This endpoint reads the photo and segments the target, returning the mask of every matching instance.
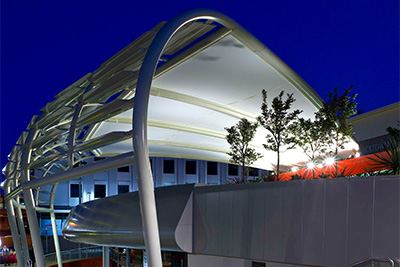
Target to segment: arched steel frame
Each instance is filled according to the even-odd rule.
[[[138,185],[141,209],[142,213],[142,222],[144,233],[144,238],[147,254],[149,266],[154,267],[162,267],[160,240],[159,236],[152,175],[150,166],[147,139],[147,128],[148,108],[150,92],[153,79],[158,63],[164,49],[173,35],[184,25],[194,20],[204,19],[216,21],[231,30],[241,28],[236,22],[221,13],[207,9],[195,9],[183,13],[170,20],[158,33],[154,39],[147,52],[142,65],[138,80],[135,97],[135,107],[133,111],[133,150],[135,154],[135,163],[138,174]]]

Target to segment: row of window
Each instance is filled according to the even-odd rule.
[[[80,184],[70,184],[70,197],[73,198],[78,198],[81,196],[82,198],[82,185]],[[104,184],[95,184],[94,187],[94,198],[102,198],[106,196],[106,185]],[[129,192],[129,186],[128,184],[128,189],[123,193]],[[119,187],[118,185],[118,189],[119,191]]]
[[[76,183],[70,183],[70,198],[74,199],[81,198],[85,201],[106,197],[107,195],[107,185],[105,181],[96,181],[92,193],[88,192],[83,194],[82,184]],[[214,178],[222,174],[220,168],[222,167],[227,168],[227,176],[239,176],[239,169],[238,165],[228,164],[220,164],[217,162],[206,162],[205,171],[207,176],[205,179],[206,183],[213,184],[220,184]],[[176,174],[176,164],[179,162],[174,159],[162,159],[162,172],[167,175],[163,177],[163,185],[171,185],[177,183],[169,179]],[[199,181],[199,161],[193,160],[184,160],[184,171],[187,176],[186,178],[188,183]],[[120,194],[130,192],[130,181],[124,182],[119,181],[117,187],[117,193]],[[129,165],[118,168],[116,172],[123,173],[129,173],[133,171]],[[258,176],[259,170],[251,167],[248,174],[250,176]],[[151,168],[153,168],[152,159],[150,159]]]
[[[175,160],[171,159],[163,159],[163,174],[175,174]],[[185,175],[197,175],[197,161],[193,160],[185,160]],[[218,175],[218,162],[207,162],[207,175]],[[238,165],[228,164],[228,176],[237,176],[239,172]],[[254,168],[249,168],[249,176],[258,176],[258,169]],[[130,172],[129,166],[125,166],[117,169],[118,172]],[[150,163],[152,167],[152,161],[150,158]]]
[[[106,197],[106,185],[104,184],[95,184],[94,187],[94,199]],[[70,184],[70,197],[72,198],[76,198],[83,197],[82,192],[82,186],[79,184]],[[129,191],[129,185],[118,185],[118,194],[128,193]]]

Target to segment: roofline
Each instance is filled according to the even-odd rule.
[[[243,28],[239,26],[239,27],[231,29],[232,33],[231,34],[240,41],[255,54],[261,58],[262,60],[266,62],[285,79],[296,88],[319,110],[322,106],[323,100],[300,76],[283,61],[267,47],[262,43],[255,37]]]
[[[379,115],[386,112],[397,109],[400,109],[400,101],[377,109],[361,114],[348,119],[348,121],[352,123],[362,120]],[[399,115],[400,117],[400,113],[399,111]]]

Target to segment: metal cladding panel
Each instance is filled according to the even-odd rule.
[[[372,257],[399,259],[400,176],[390,177],[344,178],[214,186],[195,186],[191,185],[166,187],[156,189],[156,196],[162,245],[165,250],[181,250],[175,240],[178,230],[181,240],[190,247],[184,238],[193,239],[193,253],[199,255],[212,255],[226,257],[250,259],[279,263],[308,266],[345,266]],[[113,245],[123,247],[143,247],[143,241],[137,192],[126,194],[85,203],[75,208],[69,221],[78,225],[63,234],[75,234],[75,241],[96,244]],[[184,212],[187,219],[193,218],[193,223],[181,219]],[[191,209],[184,209],[188,205],[193,205],[193,215],[190,216]],[[188,200],[193,190],[193,204]],[[185,227],[179,227],[182,221]],[[187,231],[192,226],[194,231]]]
[[[284,193],[283,189],[287,183],[276,183],[276,186],[270,186],[265,188],[265,213],[264,234],[265,232],[264,240],[264,258],[268,258],[272,261],[283,261],[283,199]]]
[[[210,252],[215,251],[218,253],[219,242],[219,238],[218,233],[220,229],[219,214],[220,214],[219,205],[219,193],[217,192],[211,192],[206,195],[206,214],[208,229],[207,234],[208,232],[208,236],[207,240],[209,241],[207,244],[207,248],[204,252]]]
[[[203,253],[206,249],[208,241],[208,222],[206,222],[206,216],[207,216],[206,212],[207,206],[206,197],[206,193],[195,193],[193,203],[194,207],[193,222],[194,227],[193,238],[194,239],[193,248],[194,252]]]
[[[320,266],[345,266],[372,257],[399,259],[399,211],[400,207],[399,198],[400,176],[391,177],[343,178],[267,183],[196,187],[194,192],[194,253],[230,257],[242,258],[281,263]]]
[[[264,231],[265,231],[264,225],[265,217],[265,191],[262,188],[253,190],[249,196],[249,205],[254,207],[248,210],[248,215],[249,219],[248,230],[249,234],[248,237],[249,239],[247,248],[248,250],[247,254],[252,258],[256,259],[260,259],[264,258],[264,247],[265,235]]]
[[[140,212],[138,192],[131,192],[84,203],[77,206],[72,210],[66,224],[63,229],[63,237],[73,242],[111,246],[140,248],[144,248],[143,233]],[[175,238],[176,229],[194,188],[194,184],[171,187],[167,187],[155,189],[156,202],[160,233],[161,245],[163,249],[180,251],[182,250],[177,244]]]
[[[232,200],[234,207],[232,221],[233,219],[233,236],[231,244],[224,244],[232,246],[233,255],[237,255],[239,257],[244,258],[248,258],[248,252],[247,248],[249,239],[248,241],[249,230],[248,232],[249,224],[249,220],[248,211],[252,208],[249,204],[248,199],[248,189],[244,190],[234,190],[233,194],[233,198]]]
[[[301,247],[302,243],[302,218],[303,214],[302,205],[302,197],[303,181],[291,181],[286,184],[283,190],[284,190],[283,225],[283,258],[285,262],[291,263],[302,262],[302,251]]]
[[[219,201],[220,211],[219,217],[220,223],[220,229],[218,234],[220,239],[219,248],[219,253],[222,255],[233,256],[232,250],[232,246],[228,246],[225,244],[231,244],[233,239],[233,221],[232,219],[233,213],[236,208],[233,202],[233,191],[228,191],[223,194],[220,194],[220,203]]]
[[[328,263],[332,266],[346,266],[346,248],[347,226],[347,214],[348,192],[348,180],[340,179],[326,179],[325,217],[324,236],[323,264],[327,265]]]
[[[318,265],[318,263],[322,262],[323,254],[324,221],[325,205],[325,180],[316,180],[304,186],[303,191],[303,223],[302,245],[303,263],[313,265]]]
[[[349,265],[370,257],[372,250],[372,238],[373,204],[374,178],[365,178],[361,180],[358,179],[349,181],[348,225],[348,230],[347,243],[348,247],[347,252],[347,259],[346,264]]]
[[[398,256],[400,247],[399,246],[399,212],[400,206],[399,204],[400,200],[399,196],[400,188],[400,180],[391,178],[386,178],[388,179],[376,180],[375,185],[375,198],[374,213],[373,236],[373,257],[390,257],[394,259]]]

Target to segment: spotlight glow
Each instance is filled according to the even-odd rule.
[[[292,167],[291,171],[294,172],[296,172],[298,169],[298,167]]]
[[[331,157],[327,158],[326,158],[324,162],[326,166],[327,165],[333,165],[335,163],[335,159]]]
[[[313,169],[315,165],[314,164],[313,162],[309,162],[307,165],[308,170],[309,169]]]
[[[316,166],[319,168],[323,168],[323,165],[321,163]]]

